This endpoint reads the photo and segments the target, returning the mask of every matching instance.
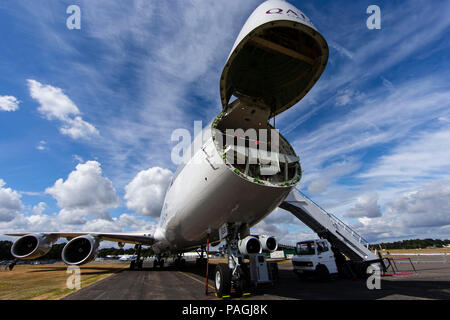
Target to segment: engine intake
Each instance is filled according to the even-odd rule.
[[[257,254],[262,252],[262,248],[261,243],[258,238],[251,236],[247,236],[247,237],[241,240],[239,240],[238,244],[239,252],[242,254]]]
[[[28,234],[17,239],[14,243],[11,248],[11,253],[15,258],[25,260],[29,260],[38,258],[45,255],[49,252],[51,248],[53,243],[50,238],[50,237],[39,234]]]
[[[62,253],[62,259],[66,264],[71,265],[80,265],[85,264],[95,259],[98,253],[99,242],[98,239],[90,235],[86,235],[84,236],[80,236],[69,241],[64,247]]]
[[[260,236],[259,239],[261,243],[262,247],[262,250],[272,252],[276,251],[278,247],[278,244],[276,238],[272,236]]]

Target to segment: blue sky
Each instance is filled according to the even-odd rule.
[[[178,128],[193,129],[196,119],[208,123],[221,109],[219,97],[219,77],[228,54],[243,23],[261,1],[105,1],[7,0],[0,5],[0,232],[69,230],[112,231],[152,229],[157,219],[165,187],[176,167],[170,160],[170,152],[176,143],[171,141],[171,133]],[[294,146],[302,161],[304,175],[299,187],[328,210],[352,225],[371,241],[432,237],[448,238],[450,233],[450,41],[450,4],[446,1],[289,1],[307,15],[327,40],[330,48],[330,59],[322,78],[301,102],[277,118],[277,127]],[[273,234],[290,243],[315,236],[286,212],[278,209],[255,229],[260,232]],[[68,30],[66,8],[73,3],[81,7],[81,30]],[[381,30],[368,30],[366,8],[373,3],[381,8]]]

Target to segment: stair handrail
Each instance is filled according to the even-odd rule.
[[[305,198],[310,201],[320,209],[321,209],[321,211],[327,215],[333,220],[340,225],[356,239],[361,243],[368,248],[369,248],[370,243],[353,229],[337,217],[334,215],[328,212],[318,204],[315,202],[296,187],[293,188],[298,192]]]

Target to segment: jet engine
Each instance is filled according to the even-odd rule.
[[[258,239],[258,238],[252,236],[248,236],[243,239],[238,241],[238,245],[239,251],[240,253],[245,255],[250,254],[256,254],[261,253],[262,249],[261,243]]]
[[[38,258],[47,254],[50,250],[52,246],[53,242],[51,239],[51,237],[40,234],[28,234],[17,239],[14,243],[11,248],[11,253],[14,257],[18,259],[29,260]]]
[[[277,250],[278,246],[277,239],[276,241],[275,237],[269,236],[259,236],[259,240],[260,240],[262,246],[262,250],[265,251],[273,252]]]
[[[71,265],[81,265],[89,262],[93,260],[98,255],[99,240],[91,235],[84,235],[75,238],[69,241],[64,247],[62,253],[62,259],[66,264]]]

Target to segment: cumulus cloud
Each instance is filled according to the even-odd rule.
[[[25,208],[20,200],[21,196],[17,191],[15,191],[10,188],[4,188],[5,184],[4,180],[0,179],[0,222],[7,222],[12,220]]]
[[[450,225],[450,181],[444,181],[434,182],[417,189],[408,191],[403,193],[390,202],[385,204],[385,209],[382,216],[372,218],[366,217],[358,218],[358,222],[353,226],[365,237],[372,241],[376,241],[386,239],[400,239],[416,237],[419,234],[423,237],[443,238],[448,237],[448,232]]]
[[[387,210],[388,214],[394,216],[401,216],[404,221],[403,224],[407,227],[440,227],[450,225],[450,181],[446,181],[442,182],[435,182],[425,187],[415,191],[409,192],[389,203]]]
[[[16,98],[12,96],[0,96],[0,111],[4,111],[11,112],[18,110],[20,101]]]
[[[155,222],[145,220],[134,215],[123,213],[118,219],[114,218],[114,219],[121,227],[130,228],[139,231],[152,232],[156,229],[157,225]]]
[[[60,179],[55,182],[54,186],[47,188],[45,192],[53,196],[57,201],[58,206],[62,209],[59,214],[62,219],[67,223],[74,224],[81,224],[86,222],[85,218],[88,214],[92,214],[102,219],[111,220],[108,209],[117,207],[120,203],[112,183],[109,179],[102,176],[102,170],[99,162],[95,161],[87,161],[86,163],[77,165],[75,170],[70,173],[66,181]]]
[[[367,217],[372,218],[381,216],[381,211],[380,207],[378,203],[378,194],[367,194],[357,198],[357,201],[354,207],[350,208],[345,215],[347,217]]]
[[[91,124],[83,120],[81,116],[80,117],[81,112],[71,99],[65,94],[62,89],[48,85],[44,85],[35,80],[31,79],[27,80],[31,97],[39,102],[40,105],[38,111],[49,120],[59,120],[62,124],[60,131],[62,134],[67,135],[76,140],[82,138],[86,139],[95,136],[99,134],[98,130]]]
[[[154,167],[140,172],[134,178],[125,188],[126,194],[125,193],[126,204],[129,209],[135,211],[140,215],[158,218],[160,215],[166,191],[170,182],[173,173],[169,170],[158,167]]]
[[[83,120],[81,117],[78,116],[73,119],[69,119],[65,122],[64,126],[60,128],[60,132],[65,135],[69,136],[76,140],[79,139],[98,135],[98,130],[91,124]]]
[[[32,208],[33,213],[38,214],[38,215],[43,213],[47,208],[48,207],[46,203],[44,202],[39,202],[37,205],[33,206],[33,210]]]

